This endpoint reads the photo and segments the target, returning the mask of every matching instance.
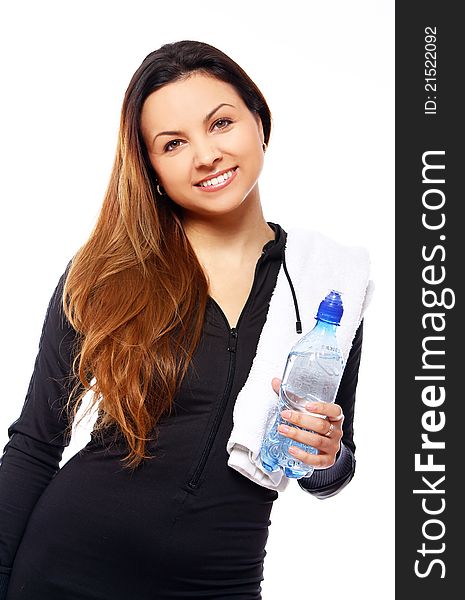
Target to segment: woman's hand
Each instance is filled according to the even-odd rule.
[[[342,427],[344,416],[340,405],[333,403],[318,402],[305,407],[309,412],[324,416],[326,418],[316,417],[299,411],[283,411],[280,416],[289,424],[288,431],[284,430],[281,424],[278,429],[279,433],[299,442],[317,449],[319,454],[312,454],[304,451],[297,447],[289,446],[289,452],[299,460],[318,469],[324,469],[333,465],[336,459],[336,455],[340,448],[340,442],[343,434]],[[275,392],[279,394],[281,379],[273,377],[272,386]],[[292,426],[293,424],[308,430],[307,432]],[[291,412],[287,416],[285,412]]]

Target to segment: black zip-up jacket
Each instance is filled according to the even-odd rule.
[[[266,244],[256,266],[252,289],[236,326],[232,329],[219,305],[209,297],[201,340],[175,401],[175,410],[158,423],[158,439],[146,449],[154,457],[133,473],[121,467],[127,449],[119,444],[108,445],[92,433],[90,442],[59,469],[63,449],[70,441],[65,435],[65,413],[60,411],[68,390],[62,383],[70,372],[75,332],[61,311],[61,296],[67,268],[60,279],[48,307],[39,344],[39,348],[22,412],[8,429],[9,438],[0,465],[0,600],[163,600],[169,598],[235,598],[245,600],[260,600],[270,513],[278,492],[258,485],[227,465],[226,443],[231,432],[234,402],[249,373],[285,251],[286,233],[278,224],[270,223],[277,236]],[[360,325],[349,356],[336,400],[344,408],[344,435],[336,463],[328,469],[314,471],[313,477],[297,480],[300,487],[320,499],[333,495],[351,480],[355,467],[353,433],[354,405],[363,330]]]

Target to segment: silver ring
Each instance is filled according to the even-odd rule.
[[[331,423],[330,424],[329,430],[323,435],[326,437],[330,437],[332,432],[334,429],[334,425],[335,424]]]

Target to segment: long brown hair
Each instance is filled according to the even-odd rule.
[[[125,467],[134,469],[146,457],[146,443],[162,415],[171,411],[174,398],[200,339],[208,296],[208,281],[183,229],[181,209],[166,195],[158,195],[156,174],[149,160],[140,129],[140,116],[143,104],[148,95],[167,84],[188,76],[197,70],[232,84],[250,111],[260,114],[266,144],[270,140],[271,115],[263,95],[243,69],[220,50],[202,42],[185,40],[164,45],[146,57],[131,79],[123,101],[115,160],[109,183],[97,221],[87,241],[72,258],[64,283],[62,303],[66,317],[78,334],[79,343],[72,369],[76,384],[65,406],[72,424],[85,393],[92,390],[92,400],[80,420],[98,405],[99,415],[93,430],[103,432],[111,427],[124,436],[129,450]]]

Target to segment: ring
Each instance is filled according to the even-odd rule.
[[[330,425],[329,430],[323,435],[326,437],[330,437],[333,430],[334,430],[334,426],[333,423],[330,423]]]

